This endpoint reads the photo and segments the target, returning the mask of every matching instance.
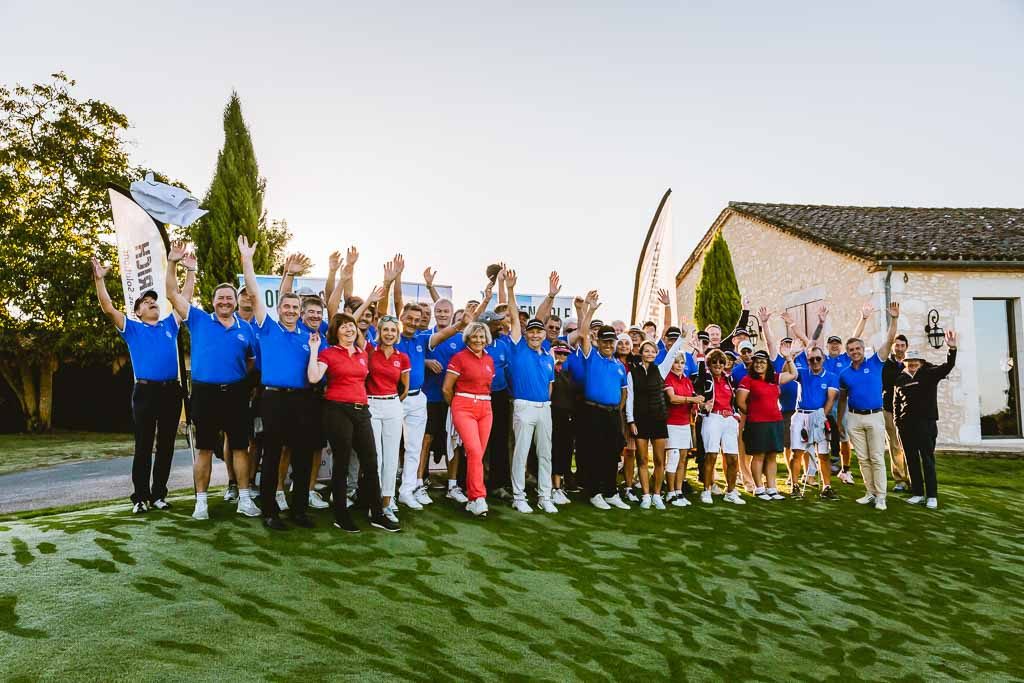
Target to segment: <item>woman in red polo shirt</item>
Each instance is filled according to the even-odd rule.
[[[495,372],[493,360],[484,350],[493,342],[488,326],[482,323],[471,322],[462,333],[466,348],[454,355],[449,363],[442,389],[445,399],[451,405],[452,421],[463,443],[466,456],[468,511],[477,516],[487,515],[487,508],[483,472],[483,455],[487,446],[493,419],[490,398],[490,388]]]
[[[746,415],[743,437],[746,453],[751,459],[751,473],[756,486],[754,495],[763,500],[784,500],[776,487],[777,454],[783,450],[783,416],[779,406],[780,386],[796,378],[792,349],[785,357],[787,362],[777,376],[766,351],[760,350],[753,354],[748,374],[739,383],[736,396],[738,409]]]
[[[686,354],[681,352],[674,356],[670,371],[665,378],[664,383],[668,407],[667,425],[668,439],[666,454],[666,469],[668,488],[668,494],[665,502],[681,507],[690,505],[690,501],[682,495],[682,488],[685,478],[687,455],[692,446],[691,417],[693,406],[703,402],[703,397],[697,396],[691,379],[685,375],[686,361]]]
[[[383,514],[397,524],[397,505],[393,505],[403,425],[402,403],[407,395],[411,368],[409,357],[394,347],[399,338],[399,320],[396,316],[385,315],[377,322],[378,345],[369,345],[369,372],[366,384],[372,429],[375,442],[382,500]]]
[[[331,319],[327,334],[328,347],[319,352],[319,334],[310,334],[310,356],[306,374],[312,384],[318,383],[326,374],[327,384],[324,396],[324,429],[333,454],[332,483],[332,498],[336,527],[350,533],[359,532],[347,509],[347,478],[350,453],[355,450],[364,476],[367,498],[371,511],[370,522],[372,526],[389,531],[399,531],[401,527],[383,515],[377,467],[377,454],[368,406],[366,386],[369,364],[364,340],[352,315],[338,312]]]

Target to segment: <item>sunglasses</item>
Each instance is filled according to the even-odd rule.
[[[808,361],[813,363],[820,362],[824,359],[820,357],[811,357],[807,359],[809,360]]]
[[[379,318],[379,323],[386,323],[390,322],[398,324],[401,321],[397,317],[390,315],[386,315]]]
[[[726,361],[716,360],[709,363],[713,366],[717,366],[722,365],[722,366],[726,365]]]

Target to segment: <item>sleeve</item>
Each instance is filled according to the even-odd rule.
[[[205,315],[205,311],[193,304],[189,306],[187,318],[183,319],[189,329],[193,330],[197,320],[200,316]]]
[[[634,420],[633,410],[634,394],[634,388],[632,374],[628,372],[626,376],[627,384],[627,398],[625,406],[626,419],[627,423],[632,423]]]
[[[846,372],[840,372],[837,377],[837,386],[840,390],[849,388],[844,377]]]
[[[127,343],[134,339],[137,335],[140,323],[130,318],[126,315],[123,316],[124,324],[124,330],[118,329],[118,332]]]
[[[750,391],[751,385],[751,380],[750,375],[746,375],[737,385],[737,390],[741,390]]]
[[[957,349],[949,349],[947,355],[947,360],[942,364],[934,368],[934,375],[936,383],[947,377],[954,367],[957,353]]]
[[[404,353],[399,352],[400,354],[399,361],[400,359],[400,372],[404,372],[411,371],[411,361],[408,355]]]
[[[329,365],[330,351],[330,347],[319,350],[317,359],[319,363],[323,363]]]
[[[177,334],[180,327],[178,319],[176,315],[173,312],[169,314],[163,319],[165,326],[166,324],[173,334]],[[128,320],[127,315],[124,319]]]
[[[685,339],[681,335],[665,353],[665,357],[659,365],[659,370],[661,373],[662,377],[666,377],[670,371],[675,358],[681,350]],[[663,344],[659,341],[663,348],[664,348]]]
[[[462,363],[463,356],[461,352],[453,357],[449,363],[447,368],[447,372],[457,376],[461,375],[463,368],[463,361]]]
[[[838,390],[839,388],[839,377],[834,373],[827,373],[826,376],[827,388]]]

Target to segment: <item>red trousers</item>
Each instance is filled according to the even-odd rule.
[[[451,406],[453,423],[463,443],[466,457],[467,495],[470,500],[475,500],[486,496],[483,471],[483,457],[489,438],[493,419],[490,401],[472,399],[460,396],[454,396]]]

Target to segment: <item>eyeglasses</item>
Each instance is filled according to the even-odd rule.
[[[726,365],[726,361],[716,360],[715,361],[711,361],[710,365],[715,366],[717,366],[722,365],[722,366]]]
[[[390,315],[386,315],[379,318],[379,323],[385,323],[390,322],[398,324],[401,321],[397,317]]]
[[[820,357],[811,357],[807,359],[809,360],[808,361],[813,363],[820,362],[824,359]]]

